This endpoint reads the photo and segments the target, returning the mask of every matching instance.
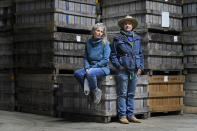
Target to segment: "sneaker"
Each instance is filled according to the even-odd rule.
[[[129,122],[137,123],[141,123],[141,121],[135,117],[130,117],[132,118],[128,118]]]
[[[119,119],[120,123],[125,124],[129,124],[129,122],[126,117],[123,117]]]
[[[102,92],[99,88],[97,89],[93,92],[94,96],[94,102],[95,104],[99,104],[101,100]]]

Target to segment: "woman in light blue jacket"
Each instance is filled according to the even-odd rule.
[[[106,28],[102,23],[98,23],[94,25],[92,29],[92,39],[91,37],[88,41],[87,39],[84,56],[84,68],[76,70],[74,74],[76,78],[82,87],[84,87],[84,82],[85,76],[87,79],[89,84],[90,90],[93,94],[94,98],[94,103],[97,104],[100,102],[101,98],[102,92],[98,87],[97,83],[97,79],[104,76],[109,74],[110,73],[109,64],[109,59],[111,50],[110,49],[109,43],[107,40]]]

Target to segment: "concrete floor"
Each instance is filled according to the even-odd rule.
[[[152,117],[142,121],[140,124],[132,123],[125,125],[121,124],[117,122],[113,122],[105,124],[104,123],[88,122],[70,122],[65,120],[61,118],[57,118],[45,116],[16,112],[0,111],[0,131],[197,131],[197,115],[191,114],[162,116]]]

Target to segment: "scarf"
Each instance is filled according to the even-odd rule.
[[[133,30],[131,33],[130,33],[123,30],[120,30],[120,33],[128,39],[128,40],[129,45],[133,48],[134,43],[134,39],[135,35]],[[133,39],[131,42],[128,37],[132,37]]]
[[[90,42],[93,48],[94,47],[96,46],[100,43],[102,43],[103,37],[99,38],[96,38],[98,39],[92,38],[91,37]]]

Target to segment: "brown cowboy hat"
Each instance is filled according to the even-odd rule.
[[[126,17],[119,20],[118,22],[118,26],[121,28],[123,28],[124,24],[126,21],[130,21],[132,24],[134,30],[138,25],[138,21],[134,18],[132,16],[128,16],[128,14]]]

